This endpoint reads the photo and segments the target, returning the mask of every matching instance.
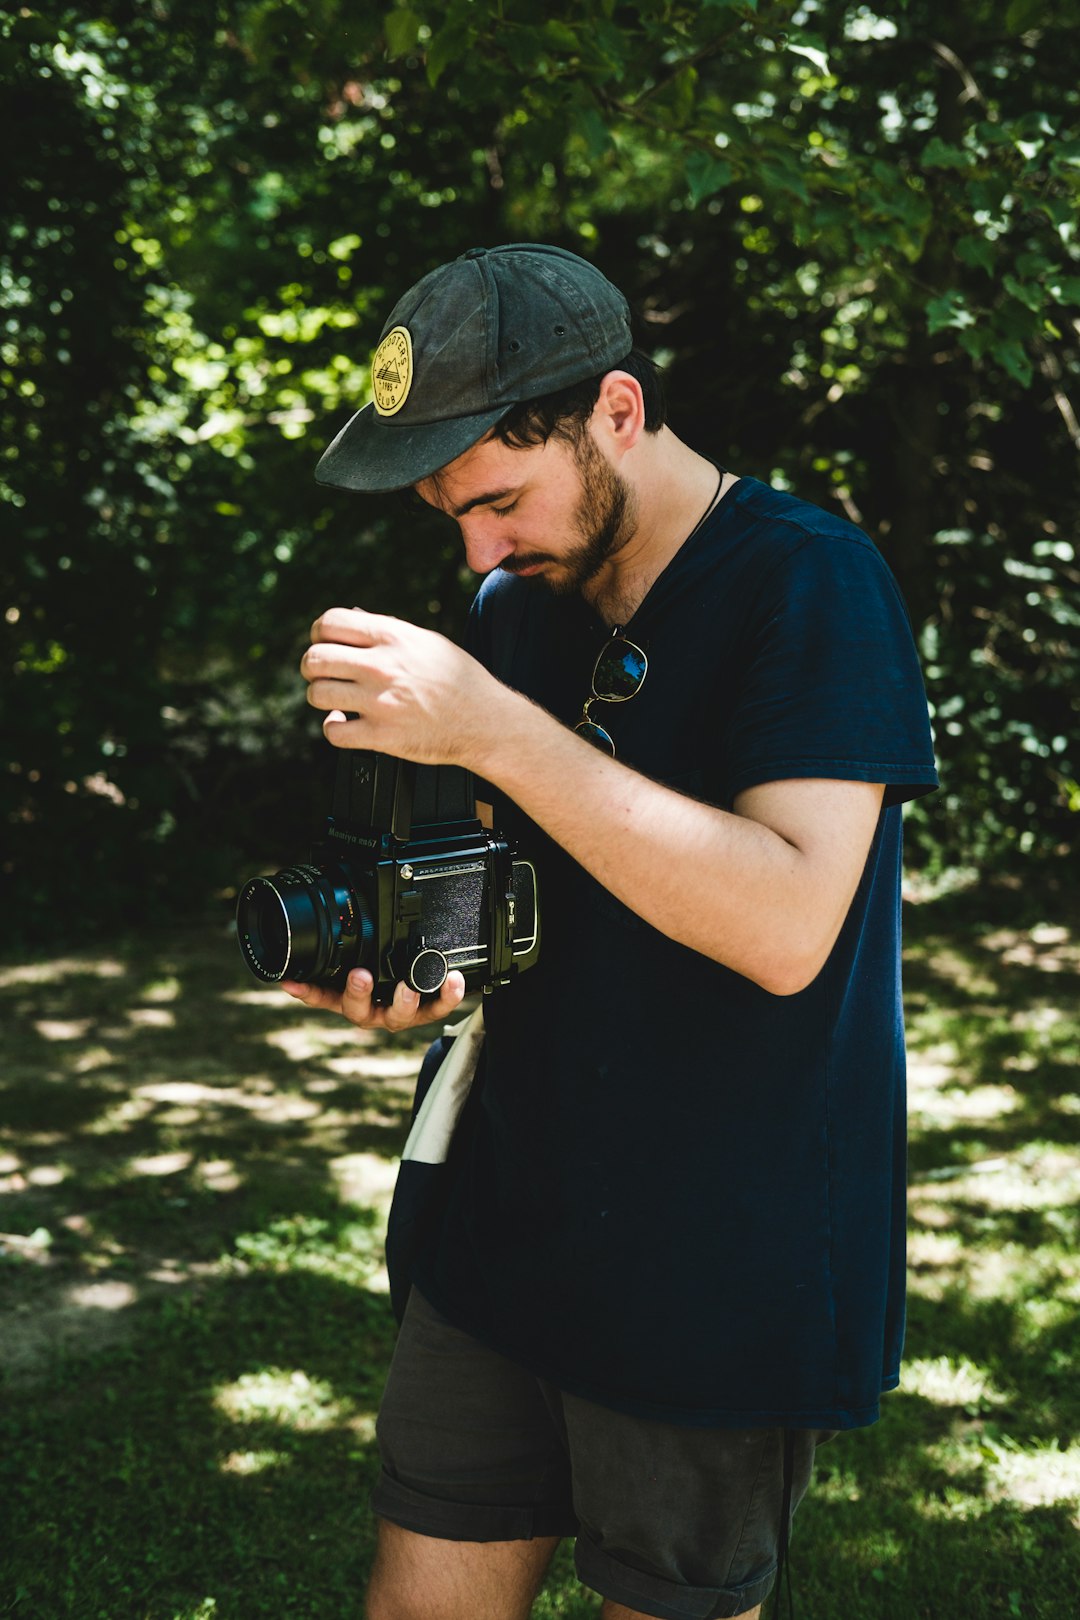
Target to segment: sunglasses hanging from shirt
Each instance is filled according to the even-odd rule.
[[[605,644],[596,661],[591,680],[592,694],[583,706],[582,716],[572,730],[612,757],[616,754],[615,744],[608,731],[593,719],[590,712],[595,702],[624,702],[635,696],[643,684],[648,669],[648,660],[642,649],[622,635],[621,626],[615,626],[611,637]]]

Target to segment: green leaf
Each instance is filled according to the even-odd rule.
[[[1023,346],[1017,342],[1007,341],[993,345],[992,352],[1009,376],[1025,387],[1029,386],[1033,378],[1034,366]]]
[[[1045,213],[1055,227],[1070,225],[1074,222],[1076,214],[1075,204],[1066,199],[1058,196],[1048,195],[1039,198],[1034,202],[1033,206]]]
[[[967,265],[984,270],[988,275],[996,274],[996,256],[994,244],[981,235],[971,235],[959,239],[955,246],[957,257]]]
[[[1041,311],[1045,300],[1042,290],[1037,284],[1020,282],[1015,276],[1007,274],[1003,278],[1003,285],[1007,291],[1029,309],[1036,312]]]
[[[1002,211],[1002,204],[1009,187],[1009,181],[1001,173],[992,173],[970,178],[965,184],[965,188],[971,211],[984,211],[994,218],[999,217]]]
[[[691,66],[685,66],[677,75],[673,83],[671,96],[673,118],[677,125],[684,125],[690,118],[694,109],[698,76],[696,70]]]
[[[955,290],[950,291],[929,301],[926,307],[927,329],[931,335],[949,328],[961,329],[974,325],[975,317],[969,309],[962,293]]]
[[[921,167],[926,168],[943,168],[962,169],[971,167],[976,161],[974,154],[954,145],[945,142],[935,135],[924,148],[921,157]]]
[[[828,75],[830,71],[826,42],[819,36],[797,29],[788,30],[784,43],[784,49],[808,59],[821,75]]]
[[[687,185],[692,205],[696,207],[704,199],[727,187],[732,180],[734,171],[728,162],[703,152],[692,152],[688,158],[686,164]]]
[[[1041,307],[1033,309],[1027,300],[1018,298],[1010,287],[1010,296],[1003,300],[995,312],[995,323],[999,332],[1006,338],[1023,346],[1039,331]]]
[[[1015,266],[1017,275],[1022,278],[1038,278],[1050,271],[1056,269],[1056,265],[1042,253],[1036,250],[1029,250],[1018,255]]]
[[[1080,306],[1080,276],[1067,276],[1053,275],[1048,282],[1048,289],[1052,297],[1059,303]]]
[[[619,80],[623,77],[628,59],[627,32],[601,17],[594,21],[591,28],[592,42],[605,61],[613,77]]]
[[[1047,15],[1045,0],[1011,0],[1006,15],[1005,24],[1008,31],[1015,34],[1022,34]]]
[[[418,43],[421,20],[415,12],[407,9],[396,9],[388,13],[384,21],[384,28],[388,54],[392,59],[407,55]]]
[[[993,334],[989,327],[974,325],[960,331],[958,337],[959,344],[972,358],[979,359],[983,357],[993,342]]]
[[[585,106],[577,110],[574,116],[574,122],[585,143],[587,150],[591,158],[600,158],[614,145],[611,132],[598,109],[594,106]]]
[[[539,28],[526,26],[506,30],[505,47],[514,68],[522,75],[530,76],[544,52],[544,44],[543,33]]]
[[[1051,157],[1049,166],[1052,173],[1065,175],[1072,178],[1068,173],[1070,169],[1080,166],[1080,139],[1058,143],[1055,147]]]
[[[458,23],[450,23],[436,34],[428,47],[426,59],[426,71],[429,84],[434,87],[450,65],[466,56],[469,45],[469,31],[465,25]]]
[[[767,162],[760,165],[759,171],[763,179],[774,189],[794,196],[808,205],[811,199],[797,158],[793,155],[777,154],[778,161]]]
[[[560,20],[551,20],[543,25],[542,36],[545,44],[558,53],[566,55],[578,55],[581,48],[577,33]]]

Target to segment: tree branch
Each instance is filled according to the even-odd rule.
[[[990,111],[988,104],[972,75],[960,58],[950,47],[939,41],[931,41],[931,47],[935,55],[959,75],[964,85],[964,93],[958,98],[961,104],[975,99],[989,115]]]
[[[1080,421],[1069,398],[1060,385],[1061,367],[1056,358],[1043,343],[1037,342],[1036,346],[1040,356],[1040,367],[1050,386],[1052,396],[1065,425],[1069,437],[1076,448],[1080,451]]]

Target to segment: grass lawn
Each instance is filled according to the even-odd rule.
[[[372,1427],[394,1333],[382,1266],[381,1235],[420,1055],[429,1035],[386,1040],[310,1014],[247,977],[223,920],[196,930],[105,941],[99,950],[1,965],[0,1235],[0,1614],[35,1620],[342,1620],[357,1616],[374,1537],[366,1493],[376,1471]],[[989,1616],[1060,1619],[1080,1613],[1080,1439],[1078,1207],[1080,1203],[1080,929],[1062,901],[1038,901],[1019,890],[974,888],[908,907],[907,997],[911,1056],[911,1291],[906,1376],[874,1428],[840,1437],[821,1452],[816,1484],[798,1518],[792,1570],[798,1620],[989,1620]],[[577,1584],[565,1543],[534,1611],[535,1620],[596,1616],[599,1601]]]

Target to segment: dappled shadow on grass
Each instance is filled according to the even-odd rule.
[[[0,1183],[7,1254],[20,1274],[0,1273],[0,1286],[27,1293],[37,1307],[77,1300],[79,1283],[121,1278],[129,1297],[229,1252],[235,1238],[278,1214],[304,1213],[331,1221],[345,1204],[386,1212],[420,1058],[435,1030],[422,1030],[404,1039],[355,1030],[340,1019],[308,1012],[284,994],[251,981],[229,934],[217,928],[132,941],[94,957],[0,967],[0,1011],[7,1033],[0,1103],[10,1136],[0,1155]],[[78,1329],[69,1312],[68,1336]]]
[[[1029,1137],[1034,1124],[1043,1139],[1076,1142],[1076,1079],[1080,1047],[1080,896],[1027,894],[1010,886],[984,884],[938,901],[905,907],[905,1004],[911,1043],[916,1053],[953,1069],[964,1088],[1011,1086],[1008,1114],[999,1120],[1000,1129]]]
[[[169,1620],[210,1614],[217,1620],[278,1616],[335,1617],[357,1613],[374,1535],[366,1498],[375,1475],[372,1426],[394,1332],[386,1301],[324,1276],[302,1273],[218,1278],[151,1308],[137,1307],[129,1334],[107,1354],[83,1357],[56,1368],[32,1407],[13,1403],[0,1423],[5,1456],[20,1460],[4,1494],[12,1520],[15,1586],[22,1612],[37,1616],[110,1616],[110,1620]]]
[[[6,1033],[0,1112],[8,1127],[0,1157],[0,1304],[8,1324],[1,1359],[9,1396],[0,1430],[4,1501],[12,1509],[12,1594],[27,1615],[186,1620],[303,1616],[324,1620],[358,1612],[374,1534],[366,1497],[373,1474],[373,1419],[395,1332],[382,1273],[382,1230],[421,1056],[435,1029],[402,1039],[361,1032],[253,983],[230,936],[218,927],[111,944],[97,957],[0,966],[0,1014]]]
[[[419,1061],[434,1028],[403,1039],[362,1034],[251,981],[226,930],[215,927],[130,940],[70,960],[0,966],[0,1017],[6,1030],[0,1108],[10,1128],[0,1155],[0,1299],[13,1329],[3,1338],[11,1392],[0,1440],[16,1522],[14,1581],[24,1592],[15,1613],[108,1620],[336,1620],[357,1612],[374,1536],[366,1492],[375,1470],[372,1424],[394,1334],[381,1269],[382,1232]],[[822,1448],[818,1486],[800,1510],[794,1549],[799,1613],[1057,1620],[1079,1587],[1080,1403],[1076,1373],[1080,1183],[1080,948],[1074,920],[1028,896],[985,892],[909,908],[907,971],[912,1114],[911,1280],[907,1365],[880,1423]],[[598,1605],[576,1585],[565,1547],[535,1608],[535,1620],[585,1620]]]
[[[1076,912],[1079,901],[985,885],[937,903],[908,908],[905,977],[909,1052],[911,1271],[915,1293],[939,1299],[949,1290],[978,1302],[1003,1300],[1017,1322],[1048,1314],[1075,1311],[1080,1287],[1075,1260],[1080,1231],[1080,941]]]
[[[898,1394],[888,1399],[881,1421],[874,1428],[840,1436],[819,1451],[813,1488],[799,1510],[791,1554],[799,1614],[809,1616],[839,1613],[870,1620],[949,1620],[953,1617],[1059,1617],[1072,1612],[1080,1578],[1080,1548],[1075,1525],[1075,1507],[1066,1502],[1025,1501],[1010,1484],[1009,1461],[1015,1454],[960,1405]]]

